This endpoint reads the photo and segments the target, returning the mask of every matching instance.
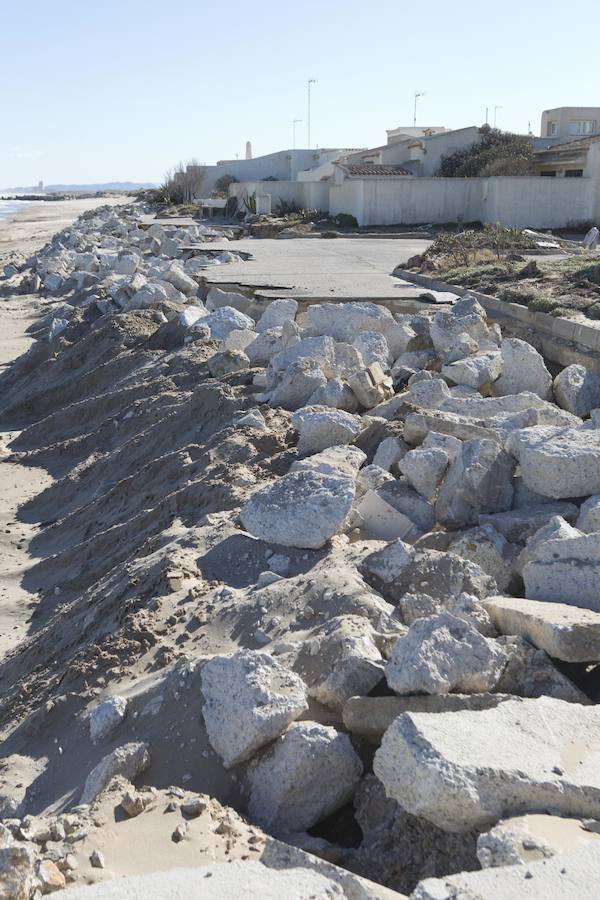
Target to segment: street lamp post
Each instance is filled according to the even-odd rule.
[[[413,127],[416,127],[417,115],[417,102],[420,97],[424,96],[425,92],[415,91],[414,96],[414,110],[413,123]]]
[[[307,126],[308,148],[311,149],[311,85],[317,82],[317,80],[313,78],[309,78],[307,81],[307,86],[308,102],[307,106],[308,116]]]
[[[296,149],[296,126],[297,124],[302,122],[302,120],[298,118],[294,118],[296,119],[293,119],[293,149]]]

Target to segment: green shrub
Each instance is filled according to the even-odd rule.
[[[358,228],[358,222],[356,218],[352,215],[344,213],[338,213],[333,219],[336,225],[341,228]]]
[[[594,304],[588,308],[586,312],[587,316],[593,319],[600,319],[600,302]]]
[[[528,308],[534,311],[550,313],[556,308],[560,306],[560,299],[546,296],[536,296],[527,303]]]

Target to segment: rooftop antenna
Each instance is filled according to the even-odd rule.
[[[418,99],[425,95],[425,92],[421,91],[415,91],[414,96],[414,108],[413,123],[413,127],[416,127],[417,117],[417,105]]]
[[[308,146],[309,150],[311,146],[311,85],[317,82],[317,79],[311,78],[307,78],[308,102],[308,117],[307,128]]]

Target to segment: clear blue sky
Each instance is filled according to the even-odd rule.
[[[385,142],[385,128],[411,124],[414,90],[426,91],[419,103],[418,123],[456,127],[484,122],[486,107],[498,106],[499,127],[526,132],[529,120],[537,134],[542,109],[562,105],[600,105],[600,64],[597,50],[600,8],[593,3],[567,5],[557,0],[534,3],[512,0],[492,4],[483,0],[433,0],[409,3],[403,0],[344,0],[340,4],[314,0],[291,4],[288,0],[211,0],[1,0],[0,9],[2,40],[0,47],[0,187],[38,182],[159,181],[167,167],[194,156],[207,163],[244,153],[245,141],[251,139],[255,155],[292,146],[292,119],[299,118],[297,146],[306,146],[306,78],[319,79],[313,88],[312,143],[321,146],[372,146]]]

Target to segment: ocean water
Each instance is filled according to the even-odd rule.
[[[0,199],[0,221],[1,221],[13,215],[20,210],[24,208],[31,202],[36,202],[34,201],[30,201],[4,200]]]

